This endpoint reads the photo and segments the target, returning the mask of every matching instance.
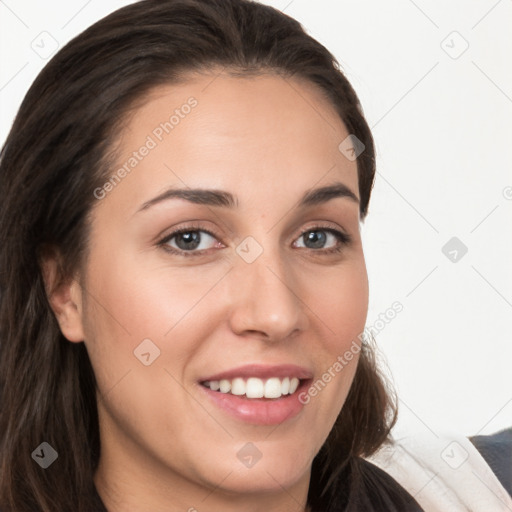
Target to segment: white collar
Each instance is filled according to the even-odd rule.
[[[512,512],[512,499],[484,459],[468,438],[455,434],[444,434],[436,438],[433,433],[421,433],[397,439],[391,444],[385,444],[376,454],[366,459],[388,473],[413,496],[425,512]]]

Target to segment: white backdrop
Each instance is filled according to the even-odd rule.
[[[512,424],[512,124],[512,2],[508,0],[443,1],[409,0],[269,0],[265,2],[297,19],[337,57],[360,98],[376,141],[379,171],[363,232],[370,284],[369,326],[397,300],[404,309],[378,331],[376,338],[401,397],[397,434],[426,429],[434,434],[453,430],[466,435],[491,433]],[[3,143],[24,93],[52,53],[96,20],[129,2],[118,0],[26,1],[0,0],[1,65],[0,70],[0,139]]]

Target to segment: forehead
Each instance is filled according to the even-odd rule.
[[[243,200],[245,191],[247,201],[280,196],[286,192],[292,195],[301,195],[306,188],[342,181],[358,195],[356,162],[348,160],[339,149],[339,145],[349,134],[333,106],[313,84],[271,74],[247,77],[212,74],[192,75],[182,83],[162,85],[151,90],[126,117],[123,128],[118,135],[116,170],[125,167],[122,183],[117,184],[111,198],[123,196],[123,206],[140,204],[151,196],[169,186],[216,188],[231,189]]]

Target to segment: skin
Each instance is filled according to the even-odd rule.
[[[182,85],[158,86],[129,116],[118,140],[118,162],[120,167],[162,121],[193,96],[199,104],[92,209],[89,257],[78,278],[57,288],[50,300],[64,336],[71,342],[85,342],[98,383],[98,406],[102,452],[94,483],[109,511],[262,511],[305,511],[312,460],[324,442],[343,405],[353,380],[358,354],[295,417],[277,426],[250,425],[230,416],[213,404],[199,387],[198,378],[249,363],[279,364],[290,363],[308,367],[318,380],[364,329],[368,305],[368,282],[360,234],[359,202],[343,196],[300,211],[295,205],[307,190],[341,181],[359,198],[356,162],[346,158],[337,147],[349,134],[333,108],[313,85],[269,74],[250,78],[231,77],[226,74],[191,75]],[[237,196],[238,208],[197,205],[181,199],[169,199],[138,212],[142,205],[172,186],[223,189]],[[175,229],[188,226],[191,222],[215,233],[215,239],[200,231],[201,244],[190,257],[170,253],[158,242]],[[249,235],[264,249],[261,255],[248,264],[235,249]],[[146,367],[133,352],[148,337],[160,350],[160,356]],[[263,454],[250,469],[240,462],[236,453],[249,441]],[[315,247],[301,235],[318,227],[328,238]],[[329,227],[349,234],[353,240],[346,246],[323,229]],[[321,249],[342,246],[339,253],[325,254]],[[52,261],[47,262],[46,277],[52,280]],[[181,249],[175,238],[166,245]]]

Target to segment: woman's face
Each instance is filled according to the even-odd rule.
[[[102,451],[96,485],[107,488],[119,503],[144,494],[147,505],[165,495],[177,506],[206,510],[228,493],[233,504],[238,495],[272,496],[285,490],[288,502],[305,500],[311,463],[332,428],[349,391],[358,360],[358,335],[363,331],[367,311],[368,283],[360,235],[357,163],[338,147],[350,135],[329,103],[310,85],[272,75],[244,79],[212,74],[193,77],[184,84],[158,87],[128,118],[119,135],[119,154],[111,182],[95,192],[97,199],[92,215],[89,259],[83,271],[78,309],[83,336],[98,383],[98,404]],[[312,195],[313,190],[337,185],[337,193]],[[291,393],[298,377],[299,387]]]

